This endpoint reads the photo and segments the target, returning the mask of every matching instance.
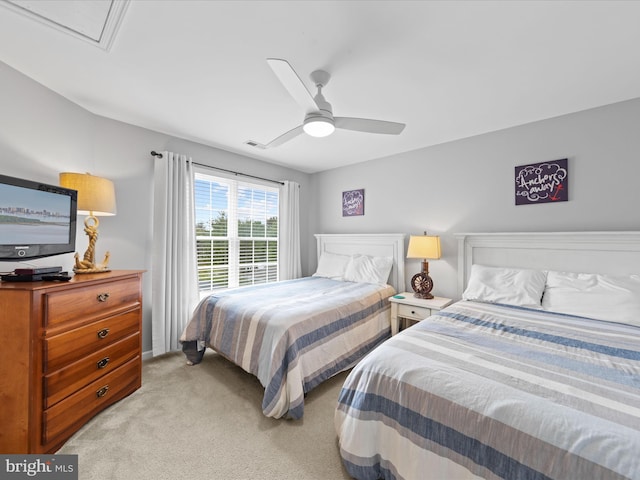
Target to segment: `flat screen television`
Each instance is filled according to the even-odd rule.
[[[29,180],[0,175],[0,260],[11,261],[39,258],[71,252],[75,250],[77,206],[77,191]]]

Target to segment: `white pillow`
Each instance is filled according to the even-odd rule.
[[[573,315],[640,326],[640,275],[617,276],[594,274],[561,272],[549,271],[545,290],[541,306],[546,310]]]
[[[347,266],[344,278],[345,281],[380,284],[386,284],[392,267],[393,261],[393,257],[375,257],[364,255],[354,255],[351,259]]]
[[[465,300],[471,300],[490,303],[496,303],[531,308],[540,309],[542,296],[545,286],[546,272],[537,270],[495,267],[477,265],[472,265],[471,273],[467,287],[461,297]]]
[[[327,252],[322,252],[318,264],[317,271],[311,276],[324,277],[336,280],[343,280],[347,265],[351,258],[349,255],[344,255]]]

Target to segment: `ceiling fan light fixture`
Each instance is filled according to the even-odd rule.
[[[268,149],[279,146],[303,133],[316,137],[325,137],[331,135],[336,128],[346,130],[369,133],[393,135],[399,135],[403,130],[406,124],[370,119],[343,117],[334,117],[331,104],[323,97],[322,90],[327,84],[331,77],[327,71],[317,70],[311,73],[310,77],[317,90],[317,94],[313,97],[303,82],[290,64],[285,59],[269,58],[266,60],[282,84],[296,102],[307,112],[302,125],[299,125],[264,145],[253,141],[245,142],[251,147]]]
[[[332,134],[336,128],[330,119],[322,117],[314,117],[305,120],[303,127],[304,132],[311,136],[316,137],[325,137]]]

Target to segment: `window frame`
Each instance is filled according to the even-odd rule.
[[[249,179],[241,179],[234,175],[225,174],[205,167],[195,167],[194,172],[194,206],[196,234],[196,247],[198,278],[198,287],[201,298],[212,293],[242,286],[269,283],[279,281],[280,242],[280,228],[281,222],[280,213],[281,189],[274,186],[272,182]],[[214,182],[228,186],[228,201],[226,207],[227,223],[226,236],[198,235],[198,218],[199,206],[197,198],[197,184],[199,180]],[[238,229],[239,221],[243,217],[238,204],[240,203],[238,192],[243,189],[265,191],[264,236],[258,237],[254,236],[252,230],[249,236],[240,236]],[[216,268],[212,260],[208,266],[202,266],[199,246],[200,241],[209,241],[213,242],[218,240],[227,242],[227,263],[222,265],[227,266],[226,286],[216,287],[213,279]],[[245,263],[241,261],[242,242],[253,242],[251,257],[252,262]],[[273,217],[273,204],[270,211],[268,204],[270,194],[272,201],[275,193],[276,236],[267,236],[270,231],[269,222]],[[256,262],[256,242],[265,242],[265,262]],[[243,267],[252,271],[250,283],[246,281],[246,275],[242,275]],[[266,269],[264,277],[256,278],[255,272],[262,268]],[[209,280],[201,281],[201,271],[209,271]],[[250,210],[248,219],[253,227],[254,220],[253,211]],[[213,207],[209,216],[209,222],[213,219]],[[275,249],[268,244],[275,241]],[[272,258],[275,251],[275,262]]]

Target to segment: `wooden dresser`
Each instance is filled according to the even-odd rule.
[[[68,282],[0,282],[0,330],[2,337],[0,351],[0,453],[53,453],[76,431],[98,412],[141,387],[141,365],[142,271],[121,271],[76,275]]]

